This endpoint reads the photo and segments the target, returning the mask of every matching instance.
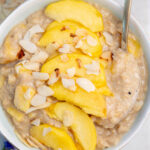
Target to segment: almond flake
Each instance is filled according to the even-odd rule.
[[[52,129],[49,127],[48,128],[44,128],[43,131],[43,136],[45,136],[50,132],[51,132]]]
[[[77,80],[76,78],[76,83],[82,88],[88,92],[90,92],[95,91],[95,87],[93,83],[89,80],[85,78],[78,78]]]
[[[41,125],[40,124],[40,119],[36,119],[32,121],[31,124],[37,126]]]
[[[70,90],[75,91],[76,90],[75,81],[74,79],[70,79],[62,78],[62,83],[64,87]]]
[[[35,62],[27,62],[23,64],[24,67],[29,70],[35,71],[39,71],[40,67],[40,64]]]
[[[19,43],[23,49],[30,53],[35,53],[37,50],[37,48],[35,44],[28,40],[20,40]]]
[[[70,78],[74,76],[76,71],[74,66],[73,68],[71,68],[67,69],[67,73]]]
[[[61,53],[71,53],[71,45],[69,44],[64,44],[62,48],[59,48],[58,52],[59,51]]]
[[[32,63],[33,62],[44,63],[48,57],[48,54],[46,52],[42,51],[35,53],[31,58]]]
[[[99,75],[100,71],[100,64],[98,62],[94,61],[92,61],[92,64],[88,64],[83,66],[87,69],[87,72],[85,73],[90,74]]]
[[[60,76],[57,76],[56,72],[53,72],[50,77],[49,82],[48,80],[48,85],[51,85],[55,83],[59,80]]]
[[[106,40],[106,43],[111,46],[113,45],[113,36],[108,32],[103,32],[103,34]]]
[[[27,101],[28,100],[32,98],[32,96],[31,92],[32,92],[31,88],[27,88],[29,89],[25,92],[24,97]]]
[[[76,45],[75,48],[81,48],[83,44],[82,40],[79,40]]]
[[[34,107],[30,107],[26,112],[26,114],[28,114],[32,112],[37,110],[46,108],[50,106],[51,104],[47,102],[43,104],[42,105]]]
[[[67,55],[68,54],[64,54],[60,56],[62,61],[65,62],[67,62],[69,59]]]
[[[38,106],[44,104],[46,101],[46,97],[44,96],[38,95],[40,94],[36,94],[32,99],[31,101],[31,105],[34,106]]]
[[[74,117],[73,113],[69,111],[66,110],[63,115],[63,122],[64,126],[68,127],[72,125]]]
[[[35,25],[27,31],[24,37],[24,40],[31,40],[31,38],[34,34],[39,33],[41,33],[45,31],[39,26],[41,25]]]
[[[16,73],[19,74],[20,73],[21,65],[16,65],[15,68]]]
[[[59,44],[55,42],[56,43],[51,43],[46,47],[46,51],[47,51],[49,55],[53,55],[60,46]]]
[[[38,93],[42,96],[47,96],[45,97],[49,96],[52,96],[54,94],[53,90],[49,87],[45,85],[38,87],[37,92],[38,90]]]
[[[91,36],[87,36],[87,43],[91,46],[96,46],[97,44],[97,40],[95,39]]]
[[[38,87],[44,84],[44,81],[39,80],[35,81],[36,88],[37,87]]]
[[[32,75],[34,79],[41,80],[48,80],[49,78],[49,74],[47,73],[36,72],[32,72]]]

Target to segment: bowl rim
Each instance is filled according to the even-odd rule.
[[[133,137],[137,134],[143,125],[145,121],[150,113],[150,109],[148,109],[148,107],[150,108],[150,103],[149,103],[146,110],[144,112],[144,117],[141,119],[139,120],[141,121],[133,132],[132,135],[131,135],[125,140],[123,142],[119,147],[116,148],[121,149],[130,142]],[[24,2],[18,7],[7,17],[5,19],[0,25],[0,31],[3,25],[4,26],[7,22],[13,15],[14,17],[17,12],[18,11],[22,9],[25,5],[29,4],[33,1],[36,1],[34,0],[28,0]],[[11,136],[10,135],[6,128],[5,127],[1,125],[1,122],[0,125],[0,131],[5,138],[11,143],[18,148],[21,149],[21,147],[17,142],[16,144],[13,140],[13,137]],[[149,41],[149,38],[146,32],[142,27],[138,20],[132,15],[131,14],[131,19],[132,23],[130,24],[135,24],[138,29],[139,29],[140,33],[143,33],[144,39],[146,39],[146,42]],[[123,9],[123,6],[122,6],[114,0],[107,2],[114,5],[114,6],[120,8],[118,9]],[[149,46],[150,48],[150,43],[148,44]],[[147,92],[148,94],[148,89]]]

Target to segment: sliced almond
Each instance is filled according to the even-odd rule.
[[[88,64],[83,66],[87,69],[87,72],[85,73],[90,74],[99,75],[100,71],[100,64],[98,62],[94,61],[92,61],[92,64]]]
[[[96,46],[97,44],[97,40],[95,39],[91,36],[87,36],[87,43],[91,46]]]
[[[43,131],[43,136],[45,136],[50,132],[51,132],[52,129],[49,127],[48,128],[44,128]]]
[[[62,61],[65,62],[67,62],[69,59],[67,55],[68,54],[64,54],[60,56]]]
[[[32,72],[32,75],[34,79],[41,80],[48,80],[49,78],[49,74],[47,73],[36,72]]]
[[[39,33],[41,33],[45,31],[39,26],[41,25],[35,25],[27,31],[24,37],[24,40],[31,40],[31,38],[34,34]]]
[[[52,96],[54,94],[53,90],[49,87],[45,85],[43,85],[39,87],[38,88],[37,90],[40,95],[43,96],[47,97],[48,96]]]
[[[26,112],[26,114],[30,113],[37,110],[46,108],[50,106],[51,104],[47,102],[39,106],[34,107],[30,107]]]
[[[63,47],[59,48],[58,52],[59,51],[61,53],[71,53],[71,45],[69,44],[64,44]]]
[[[106,40],[106,43],[111,46],[113,45],[113,36],[108,32],[103,32],[103,34]]]
[[[31,57],[30,61],[34,62],[43,63],[45,62],[48,57],[48,54],[47,53],[43,51],[40,51],[36,53]]]
[[[27,62],[23,64],[24,67],[29,70],[35,71],[39,71],[40,67],[40,64],[36,62]]]
[[[46,97],[44,96],[42,96],[38,94],[37,94],[32,98],[31,103],[32,106],[36,106],[43,105],[46,101]]]
[[[70,78],[71,78],[75,75],[76,69],[75,71],[75,67],[73,67],[68,69],[67,68],[67,73]]]
[[[85,78],[78,78],[77,77],[76,82],[80,87],[88,92],[90,92],[95,91],[95,87],[93,83],[89,80]]]
[[[38,50],[37,49],[36,45],[31,42],[32,41],[26,40],[20,40],[19,43],[21,47],[25,50],[30,53],[34,53]]]
[[[48,85],[51,85],[55,83],[59,80],[60,76],[57,75],[55,71],[51,74],[49,81],[48,80]]]
[[[44,81],[38,80],[36,81],[35,82],[35,86],[38,87],[43,85],[44,83]]]
[[[68,127],[72,125],[73,121],[74,118],[72,117],[74,117],[72,112],[66,110],[63,115],[63,122],[64,126]]]
[[[76,45],[75,48],[80,48],[84,45],[83,44],[82,40],[79,40]]]
[[[72,91],[75,91],[76,90],[75,81],[74,79],[70,79],[62,78],[62,83],[64,87]]]
[[[31,124],[37,126],[41,125],[40,124],[40,119],[36,119],[32,121]]]

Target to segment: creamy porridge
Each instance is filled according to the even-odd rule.
[[[114,17],[111,12],[95,4],[89,4],[82,1],[68,0],[63,0],[51,4],[42,10],[37,11],[12,29],[7,36],[0,49],[0,100],[3,107],[15,128],[15,132],[18,137],[25,145],[46,150],[52,149],[57,150],[99,150],[114,146],[118,143],[123,135],[129,130],[133,123],[139,110],[142,108],[147,88],[147,70],[145,60],[141,46],[136,37],[130,32],[128,46],[128,52],[120,48],[121,46],[121,34],[122,28],[121,21]]]

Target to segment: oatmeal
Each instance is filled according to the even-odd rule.
[[[125,133],[130,129],[140,109],[142,108],[147,88],[147,71],[146,64],[142,49],[136,37],[131,33],[129,34],[128,51],[121,49],[121,37],[122,25],[120,20],[113,16],[111,12],[103,8],[96,4],[91,4],[81,1],[71,1],[65,0],[49,4],[47,7],[32,14],[22,22],[14,27],[9,33],[3,43],[0,49],[0,96],[1,104],[15,128],[15,132],[18,137],[25,145],[45,150],[53,149],[56,150],[77,150],[81,149],[86,150],[99,150],[111,147],[117,144]]]

